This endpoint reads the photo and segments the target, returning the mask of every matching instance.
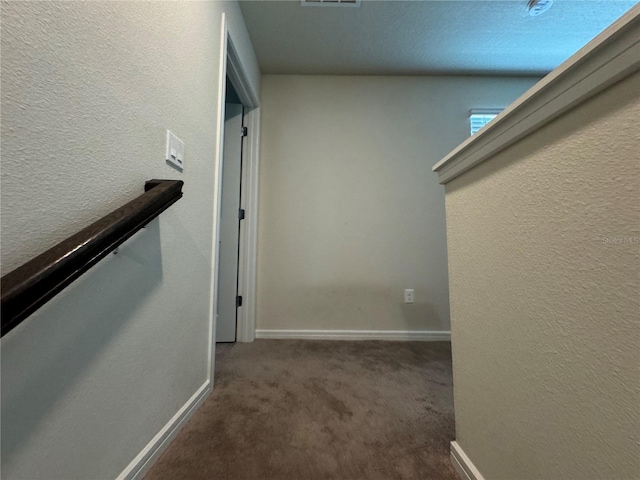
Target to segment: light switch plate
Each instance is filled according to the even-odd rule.
[[[184,156],[185,146],[183,142],[171,132],[172,131],[167,130],[166,155],[166,159],[167,163],[180,171],[183,171],[185,161]]]

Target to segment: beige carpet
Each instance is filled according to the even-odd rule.
[[[449,443],[454,437],[454,427],[450,344],[443,342],[417,342],[258,340],[250,344],[218,345],[216,359],[216,385],[214,391],[148,473],[144,480],[176,479],[299,480],[367,480],[416,479],[427,480],[458,479],[449,461]]]

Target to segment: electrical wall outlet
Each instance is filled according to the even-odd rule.
[[[405,289],[404,292],[404,303],[409,304],[414,303],[414,289]]]

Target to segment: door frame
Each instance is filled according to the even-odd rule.
[[[245,209],[246,215],[240,230],[238,278],[238,294],[243,295],[243,306],[238,308],[236,337],[238,342],[252,342],[255,337],[256,273],[257,261],[258,199],[260,115],[258,96],[252,87],[240,56],[229,33],[226,14],[222,12],[221,27],[221,46],[219,60],[219,81],[218,98],[216,152],[214,171],[214,189],[213,250],[211,270],[212,276],[210,294],[209,321],[209,377],[213,383],[215,356],[216,305],[218,292],[220,221],[223,153],[224,149],[224,116],[226,93],[226,77],[228,76],[238,95],[245,109],[244,124],[249,131],[243,146],[242,157],[243,164],[241,208]]]
[[[256,279],[257,269],[257,247],[259,199],[258,195],[259,183],[259,160],[260,114],[259,103],[257,95],[252,89],[246,73],[232,39],[228,36],[227,49],[227,57],[229,69],[226,73],[235,89],[244,107],[244,124],[247,128],[248,133],[242,151],[242,187],[240,208],[245,209],[245,219],[240,229],[239,250],[238,281],[238,294],[243,295],[243,306],[238,308],[237,325],[237,342],[252,342],[255,338]]]

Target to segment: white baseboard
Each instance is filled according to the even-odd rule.
[[[459,474],[462,480],[484,480],[484,478],[479,471],[464,452],[456,441],[452,441],[450,448],[450,456],[452,464]]]
[[[115,480],[139,480],[144,476],[172,440],[207,397],[211,391],[211,384],[208,379],[180,409],[136,457],[132,461]]]
[[[255,338],[272,339],[303,339],[326,340],[380,340],[403,341],[451,341],[451,331],[402,331],[380,330],[281,330],[264,329],[255,331]]]

